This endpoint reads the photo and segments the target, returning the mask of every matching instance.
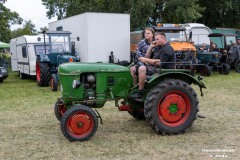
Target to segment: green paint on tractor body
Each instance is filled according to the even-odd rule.
[[[111,100],[115,100],[116,102],[120,99],[122,99],[133,108],[139,107],[129,96],[137,91],[138,87],[133,85],[133,80],[128,67],[118,65],[114,64],[98,63],[85,63],[73,62],[71,63],[66,63],[59,66],[58,71],[61,87],[62,97],[67,108],[74,104],[83,104],[90,107],[95,108],[99,108],[104,106],[105,102]],[[206,88],[204,84],[197,79],[190,75],[188,70],[179,69],[162,69],[160,73],[161,74],[157,73],[150,77],[145,86],[146,94],[155,86],[162,81],[172,78],[180,79],[190,84],[194,83],[198,85],[202,88]],[[78,81],[80,86],[76,88],[73,88],[73,81]],[[115,106],[118,106],[117,102]],[[144,98],[142,101],[146,100]]]

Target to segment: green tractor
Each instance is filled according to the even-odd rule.
[[[39,54],[37,55],[36,64],[36,74],[37,84],[40,86],[49,86],[49,83],[50,84],[52,91],[57,91],[58,83],[58,71],[57,69],[60,64],[67,62],[74,62],[79,61],[79,58],[75,56],[75,48],[74,43],[70,43],[70,36],[71,32],[67,31],[47,31],[49,32],[44,32],[44,53]],[[48,40],[49,44],[47,45],[46,46],[45,33],[48,35]]]
[[[130,115],[139,120],[146,120],[153,130],[160,134],[172,135],[183,133],[192,125],[194,120],[197,118],[199,109],[199,102],[196,91],[189,85],[195,84],[200,87],[201,94],[203,97],[202,89],[207,87],[201,82],[202,76],[194,77],[192,76],[189,70],[179,69],[162,69],[150,77],[149,76],[145,82],[145,95],[143,99],[132,99],[131,96],[133,94],[138,90],[138,86],[134,86],[129,67],[122,66],[114,64],[98,63],[76,63],[66,63],[59,66],[59,74],[62,97],[57,100],[54,109],[56,117],[60,122],[61,130],[64,136],[70,141],[82,141],[90,139],[95,133],[98,127],[98,121],[102,122],[101,116],[97,110],[93,110],[92,108],[99,108],[103,107],[106,101],[115,101],[115,107],[117,107],[119,111],[127,111]]]

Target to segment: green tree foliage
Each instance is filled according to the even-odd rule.
[[[224,27],[235,28],[233,27],[239,28],[240,26],[240,0],[227,0],[229,1],[223,0],[211,0],[213,1],[205,0],[199,0],[199,3],[201,7],[205,7],[206,9],[203,15],[198,21],[198,22],[203,23],[208,26],[211,27]]]
[[[155,7],[155,0],[102,0],[42,0],[43,5],[45,5],[48,10],[46,15],[50,18],[55,16],[59,19],[79,14],[86,12],[95,12],[116,13],[126,13],[130,14],[131,18],[131,29],[137,28],[141,27],[146,26],[146,23],[149,17],[152,13]]]
[[[31,20],[27,21],[25,21],[25,25],[24,23],[23,28],[19,28],[11,32],[11,38],[15,38],[23,35],[35,35],[37,34],[35,29],[35,25],[33,24]]]
[[[9,42],[11,38],[10,36],[11,34],[10,25],[15,24],[21,24],[22,22],[22,18],[19,17],[18,13],[14,12],[11,12],[10,9],[6,8],[3,3],[7,1],[5,0],[0,0],[0,41]]]
[[[193,22],[202,16],[201,12],[203,12],[205,8],[204,7],[200,7],[198,3],[198,0],[169,0],[164,2],[166,3],[164,4],[163,5],[163,9],[161,13],[163,18],[163,22],[166,23],[184,23]]]

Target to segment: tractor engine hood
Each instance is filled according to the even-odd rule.
[[[108,63],[89,63],[77,62],[73,62],[71,63],[65,63],[60,65],[58,69],[58,73],[61,75],[79,75],[80,73],[87,72],[129,72],[129,68],[127,67],[122,66],[114,64]]]
[[[170,42],[170,45],[173,47],[174,51],[196,51],[196,48],[191,44],[187,42]]]

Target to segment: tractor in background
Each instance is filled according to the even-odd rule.
[[[236,68],[234,69],[238,72],[240,72],[240,48],[238,48],[238,52],[232,53],[229,52],[230,49],[233,42],[236,43],[237,41],[237,34],[221,33],[213,33],[208,36],[213,39],[216,38],[221,38],[221,47],[218,49],[220,49],[220,58],[222,62],[227,64],[232,68]],[[228,53],[226,57],[221,57],[222,56],[224,52],[226,52]],[[240,46],[235,46],[238,47]]]
[[[57,91],[58,83],[59,80],[58,75],[58,66],[63,63],[70,62],[75,62],[79,61],[79,56],[78,58],[75,54],[75,48],[74,43],[70,43],[70,36],[71,32],[67,31],[47,31],[49,32],[44,32],[44,53],[41,53],[37,55],[36,64],[36,74],[37,84],[40,86],[49,86],[50,83],[51,89],[53,91]],[[45,45],[45,34],[48,35],[48,39],[49,45]]]

